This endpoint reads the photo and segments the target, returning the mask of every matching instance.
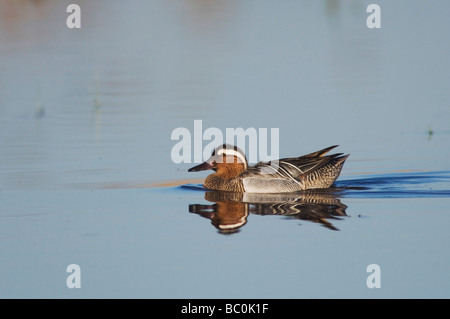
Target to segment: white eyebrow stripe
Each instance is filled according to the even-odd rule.
[[[246,159],[244,155],[240,152],[235,150],[236,149],[232,149],[220,148],[217,153],[218,155],[222,155],[224,154],[228,156],[235,156],[239,158],[243,163],[246,163]]]

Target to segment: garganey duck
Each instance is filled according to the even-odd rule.
[[[338,177],[340,173],[345,161],[349,155],[344,155],[341,153],[325,156],[324,155],[338,145],[332,146],[316,152],[299,157],[293,158],[286,158],[275,161],[261,162],[253,166],[249,167],[244,153],[238,147],[224,144],[216,148],[212,153],[211,157],[207,161],[188,170],[190,172],[211,169],[216,171],[205,179],[203,186],[208,189],[241,193],[245,192],[254,193],[282,193],[299,191],[303,190],[330,187]]]

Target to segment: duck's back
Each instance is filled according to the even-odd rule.
[[[348,155],[342,155],[342,153],[326,156],[322,156],[327,152],[336,146],[332,146],[323,150],[303,156],[294,158],[285,158],[277,161],[263,162],[257,164],[249,168],[239,176],[246,192],[261,193],[269,193],[292,192],[302,190],[317,188],[327,188],[331,186],[340,174],[343,165]]]

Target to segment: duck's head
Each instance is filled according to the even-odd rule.
[[[191,168],[187,171],[191,172],[211,169],[215,171],[219,175],[225,175],[229,178],[231,178],[238,175],[242,172],[247,169],[248,164],[245,155],[238,147],[226,144],[224,144],[219,146],[213,151],[211,156],[208,160],[201,164]]]

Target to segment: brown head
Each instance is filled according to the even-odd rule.
[[[188,170],[189,172],[205,170],[211,169],[215,171],[215,175],[217,175],[225,179],[229,179],[237,176],[241,173],[247,169],[248,164],[245,156],[243,152],[238,148],[227,144],[223,144],[218,147],[213,151],[211,156],[208,160],[201,164],[191,168]]]

